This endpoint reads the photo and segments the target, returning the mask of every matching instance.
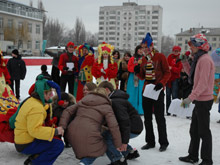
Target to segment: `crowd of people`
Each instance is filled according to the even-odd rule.
[[[191,120],[190,133],[191,138],[188,155],[184,157],[179,157],[180,161],[191,163],[199,162],[199,147],[200,139],[202,140],[200,165],[212,165],[212,138],[210,128],[210,112],[213,102],[213,97],[217,103],[220,97],[219,90],[220,76],[218,59],[220,48],[214,51],[211,56],[207,53],[211,47],[203,34],[198,34],[190,38],[188,43],[191,51],[181,54],[181,47],[173,46],[171,54],[167,57],[155,49],[153,39],[148,32],[146,36],[136,48],[133,56],[127,51],[122,58],[119,51],[115,50],[113,45],[103,42],[98,47],[98,58],[95,60],[94,51],[90,44],[85,43],[77,47],[73,42],[67,42],[66,50],[58,55],[50,52],[45,52],[54,57],[51,76],[47,71],[47,65],[41,65],[41,72],[36,78],[29,90],[29,97],[20,103],[20,80],[25,79],[26,69],[25,63],[21,58],[17,49],[12,52],[12,58],[6,63],[1,54],[0,69],[1,88],[0,95],[1,99],[0,124],[0,130],[6,130],[8,136],[0,135],[0,141],[14,142],[17,152],[30,155],[23,164],[53,164],[65,147],[71,147],[82,165],[91,165],[96,158],[106,153],[111,165],[126,165],[128,160],[135,159],[140,156],[139,152],[129,144],[129,140],[139,136],[145,127],[145,142],[141,149],[146,150],[154,148],[156,143],[152,121],[154,114],[158,129],[158,141],[160,145],[159,152],[165,152],[169,144],[165,114],[170,115],[168,111],[171,101],[177,98],[183,98],[182,105],[185,109],[191,103],[195,104]],[[143,96],[143,92],[148,84],[153,84],[155,92],[160,90],[158,100]],[[93,76],[97,81],[93,84]],[[165,106],[165,92],[166,94],[166,109]],[[142,122],[141,115],[143,115],[144,122]],[[15,84],[15,94],[13,93]],[[68,91],[66,89],[68,83]]]

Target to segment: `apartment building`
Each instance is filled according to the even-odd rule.
[[[40,55],[42,49],[43,35],[43,11],[36,8],[19,3],[12,0],[0,0],[0,40],[6,40],[13,41],[15,46],[16,46],[21,50],[31,50],[34,56],[35,55]]]
[[[99,40],[98,38],[99,43],[106,42],[115,46],[115,50],[116,49],[123,51],[134,51],[135,47],[140,44],[142,40],[145,36],[147,32],[150,32],[153,38],[155,47],[160,51],[161,49],[162,27],[162,14],[163,10],[161,6],[155,5],[157,6],[151,5],[139,5],[133,2],[126,2],[121,6],[108,6],[100,7],[99,16]]]
[[[182,48],[182,52],[189,50],[188,42],[191,36],[195,35],[196,34],[201,33],[205,35],[208,41],[212,48],[212,50],[216,50],[215,49],[220,47],[220,28],[206,28],[203,27],[199,28],[191,28],[185,31],[184,32],[181,28],[181,32],[177,34],[176,35],[176,39],[175,44],[180,46]]]

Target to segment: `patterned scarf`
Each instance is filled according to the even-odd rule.
[[[149,53],[145,58],[146,58],[147,62],[145,66],[145,80],[150,81],[154,80],[153,81],[155,80],[155,78],[156,80],[154,67],[152,59],[154,55],[153,51],[150,55]]]

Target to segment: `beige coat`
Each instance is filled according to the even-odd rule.
[[[78,103],[67,108],[63,113],[61,117],[59,125],[65,129],[67,128],[67,136],[68,140],[72,147],[77,158],[80,159],[84,157],[98,157],[102,155],[106,152],[107,147],[101,134],[101,127],[103,123],[107,123],[108,126],[113,138],[113,141],[116,147],[120,147],[122,143],[121,142],[121,137],[117,121],[115,117],[114,113],[112,109],[110,100],[106,96],[99,94],[95,93],[91,93],[86,96]],[[67,124],[71,116],[76,114],[76,116],[67,127]]]

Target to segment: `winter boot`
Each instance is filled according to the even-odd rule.
[[[32,164],[32,160],[36,159],[38,156],[38,154],[35,154],[30,156],[25,160],[24,165],[31,165]]]
[[[136,158],[140,157],[140,155],[138,151],[136,150],[131,150],[130,152],[126,157],[127,160],[137,159]]]
[[[122,158],[119,160],[111,163],[110,165],[127,165],[127,162],[125,158]]]
[[[194,164],[194,163],[198,162],[198,158],[194,158],[189,155],[184,157],[179,157],[179,160],[185,162]]]

